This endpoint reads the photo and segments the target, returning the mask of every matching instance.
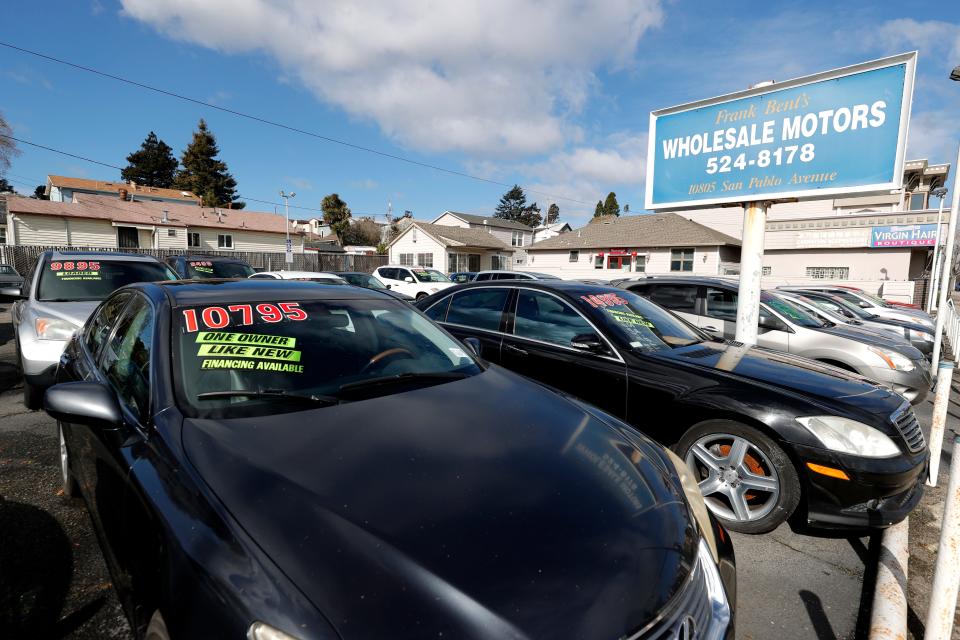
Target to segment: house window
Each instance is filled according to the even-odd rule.
[[[635,259],[635,271],[639,273],[645,273],[646,259],[646,255],[638,255]]]
[[[670,270],[673,272],[693,272],[694,249],[671,249],[671,266]]]
[[[137,228],[133,227],[117,226],[117,240],[119,248],[139,248],[139,234]]]
[[[603,269],[604,263],[604,259],[602,255],[596,255],[594,261],[594,268],[597,269]]]
[[[517,247],[524,247],[524,233],[521,231],[512,231],[512,246]]]
[[[762,269],[762,276],[770,276],[772,273],[772,267],[768,266],[763,266]]]
[[[926,209],[926,202],[927,192],[915,192],[911,194],[910,193],[908,206],[909,210],[913,211]]]
[[[6,244],[7,241],[6,236],[6,227],[0,227],[0,244]]]
[[[579,251],[574,250],[569,252],[568,257],[568,262],[575,263],[579,261]]]
[[[849,278],[849,267],[806,267],[806,276],[813,279],[834,280],[845,280]]]
[[[187,242],[189,248],[196,248],[200,247],[200,232],[188,232],[188,244]]]
[[[233,241],[232,234],[218,234],[218,249],[233,249]]]
[[[433,267],[433,253],[418,253],[416,257],[417,265],[424,267]]]
[[[399,256],[399,261],[400,265],[405,266],[414,266],[414,253],[400,253]]]
[[[515,260],[515,264],[518,265],[523,265],[524,263],[524,259],[522,258],[516,258]]]
[[[167,230],[167,236],[170,237],[176,237],[177,235],[177,230],[172,228]]]
[[[627,255],[618,255],[616,256],[608,256],[608,261],[607,268],[617,270],[630,271],[632,262],[631,256]]]
[[[491,265],[492,269],[497,270],[502,270],[506,268],[506,260],[504,256],[497,255],[493,255],[491,258]]]

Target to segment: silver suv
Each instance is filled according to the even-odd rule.
[[[860,289],[842,286],[809,284],[800,286],[801,285],[779,286],[780,290],[801,292],[806,291],[824,292],[841,298],[858,306],[877,316],[919,324],[927,328],[932,332],[935,328],[935,322],[925,311],[894,305],[889,303]]]
[[[17,298],[11,309],[12,322],[18,361],[24,376],[24,404],[31,409],[39,408],[46,388],[53,384],[57,366],[66,343],[104,298],[118,288],[136,282],[178,279],[173,271],[153,257],[140,255],[102,252],[71,252],[45,251],[25,277],[23,286],[3,288],[0,293]]]
[[[887,337],[856,329],[823,322],[784,298],[764,290],[761,297],[758,345],[802,356],[857,373],[894,390],[915,404],[923,400],[929,391],[930,383],[927,361],[919,350],[893,336]],[[707,332],[718,337],[732,340],[735,336],[738,287],[737,281],[716,278],[681,277],[674,278],[657,277],[644,280],[625,281],[621,286],[637,293],[670,310]]]

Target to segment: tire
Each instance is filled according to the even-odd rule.
[[[32,410],[38,410],[42,408],[44,389],[33,385],[24,378],[23,381],[23,402],[26,408]]]
[[[66,500],[70,500],[79,497],[79,488],[75,479],[69,467],[69,456],[64,437],[62,425],[58,422],[58,431],[60,452],[61,476],[63,487],[63,495]]]
[[[416,295],[415,300],[418,301],[422,300],[423,298],[427,297],[428,294],[424,293],[425,292],[421,292]]]
[[[151,618],[144,635],[144,640],[170,640],[170,637],[166,627],[165,622],[159,610],[156,610]]]
[[[693,470],[695,479],[700,485],[708,508],[725,527],[733,531],[750,534],[766,533],[776,528],[790,517],[799,504],[801,493],[797,472],[792,462],[780,446],[755,428],[734,421],[716,420],[699,424],[687,431],[673,449]]]

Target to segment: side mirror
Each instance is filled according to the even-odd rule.
[[[0,289],[0,296],[20,299],[25,297],[23,293],[22,287],[4,287]]]
[[[404,279],[404,282],[409,283],[414,283],[414,279],[410,276],[406,276]]]
[[[114,392],[108,387],[102,384],[93,382],[70,382],[55,385],[47,390],[44,399],[44,409],[51,417],[63,422],[87,425],[104,428],[116,428],[122,424],[122,414]]]
[[[773,330],[786,331],[789,329],[777,318],[771,315],[761,313],[758,322],[758,328],[767,331]]]
[[[391,289],[392,284],[385,284],[386,289]]]
[[[479,357],[482,355],[482,344],[478,338],[472,337],[467,337],[462,340],[465,346],[475,355]]]
[[[597,354],[605,353],[608,350],[605,344],[598,335],[591,333],[576,335],[570,342],[570,346],[574,348],[585,352]]]

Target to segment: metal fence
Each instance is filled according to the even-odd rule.
[[[369,273],[378,267],[387,264],[388,257],[384,255],[354,255],[318,252],[293,253],[293,264],[288,266],[285,261],[285,253],[229,251],[188,251],[172,249],[115,248],[90,247],[0,245],[0,263],[12,265],[22,274],[26,273],[34,264],[41,253],[47,250],[137,253],[156,257],[162,260],[170,256],[190,254],[222,256],[241,259],[255,268],[265,270],[334,271],[357,271]]]

